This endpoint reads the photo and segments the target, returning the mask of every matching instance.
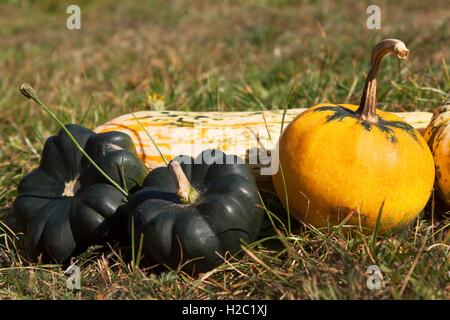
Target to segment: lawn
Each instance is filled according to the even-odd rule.
[[[408,63],[386,58],[379,79],[378,98],[382,109],[394,111],[433,110],[449,98],[450,7],[447,1],[380,1],[382,29],[370,31],[366,26],[368,3],[341,1],[250,0],[245,1],[161,0],[137,1],[76,1],[81,9],[81,30],[67,30],[66,25],[68,1],[2,0],[0,5],[0,128],[3,138],[0,142],[0,299],[366,299],[450,299],[450,217],[433,199],[413,225],[394,233],[376,237],[369,235],[349,235],[339,226],[319,230],[295,223],[289,234],[280,222],[274,227],[267,223],[257,243],[244,247],[240,259],[227,257],[224,264],[210,272],[194,276],[176,270],[160,272],[131,263],[129,247],[93,248],[75,260],[82,274],[80,291],[67,289],[63,266],[28,263],[23,247],[23,235],[15,229],[15,222],[10,216],[12,203],[17,193],[16,187],[22,176],[38,165],[44,139],[59,130],[57,124],[18,92],[22,82],[30,83],[64,122],[80,124],[92,128],[131,110],[150,110],[149,95],[158,94],[164,96],[164,108],[168,110],[222,111],[282,109],[290,93],[289,108],[308,107],[320,102],[345,102],[358,103],[368,68],[371,48],[382,38],[400,38],[406,43],[411,52]],[[377,265],[383,276],[383,286],[374,290],[368,289],[367,282],[370,278],[366,268]],[[286,223],[286,214],[275,199],[267,198],[266,205]]]

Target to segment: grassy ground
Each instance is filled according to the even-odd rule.
[[[343,102],[358,102],[368,64],[370,50],[376,41],[386,37],[403,39],[411,51],[409,63],[401,64],[394,59],[386,59],[380,78],[379,99],[387,110],[431,110],[449,97],[450,87],[449,69],[450,7],[446,1],[381,1],[382,30],[366,29],[366,3],[346,1],[297,1],[291,0],[153,1],[77,1],[82,11],[82,29],[69,31],[65,27],[67,2],[54,0],[40,1],[0,1],[0,183],[0,299],[43,298],[158,298],[167,299],[200,298],[349,299],[412,298],[450,299],[449,240],[449,217],[430,207],[409,227],[397,233],[376,238],[362,235],[348,236],[339,227],[319,231],[297,224],[290,235],[268,226],[255,246],[245,248],[240,260],[232,258],[214,271],[194,277],[175,271],[154,274],[149,270],[131,268],[126,248],[113,248],[105,252],[93,250],[77,260],[82,272],[82,290],[73,291],[66,288],[66,278],[60,265],[29,265],[24,258],[21,234],[11,234],[5,226],[19,179],[38,163],[43,139],[57,130],[57,126],[18,93],[21,82],[30,82],[65,121],[93,127],[131,109],[149,109],[147,97],[150,92],[164,95],[166,109],[189,110],[240,110],[281,108],[291,89],[295,87],[289,107],[306,107],[322,101]],[[376,291],[366,287],[368,265],[380,265],[385,285]]]

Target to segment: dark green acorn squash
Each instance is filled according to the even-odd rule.
[[[134,235],[137,244],[143,234],[142,251],[147,264],[159,264],[174,269],[181,265],[188,272],[203,272],[214,268],[223,261],[219,254],[223,256],[228,252],[234,254],[240,250],[241,241],[248,243],[255,241],[259,232],[263,214],[257,188],[252,173],[243,160],[233,155],[227,155],[217,150],[205,150],[196,159],[186,156],[177,157],[166,167],[160,167],[153,170],[144,181],[143,188],[132,195],[129,202],[131,215],[129,221],[129,233]]]
[[[92,245],[101,244],[113,239],[117,240],[127,236],[126,231],[125,195],[110,183],[81,153],[70,139],[69,135],[61,129],[57,135],[48,138],[43,149],[40,165],[21,180],[18,189],[18,195],[14,203],[13,214],[24,229],[27,251],[31,258],[35,259],[42,254],[43,258],[62,263]],[[122,188],[130,190],[141,184],[148,171],[136,155],[133,143],[130,137],[124,133],[112,132],[97,134],[92,131],[77,125],[67,125],[66,127],[96,164]]]

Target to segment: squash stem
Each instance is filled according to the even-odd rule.
[[[26,84],[21,84],[20,91],[25,97],[34,101],[47,113],[52,117],[65,132],[69,137],[78,149],[95,168],[99,172],[116,188],[123,194],[128,197],[128,192],[124,189],[104,172],[95,162],[85,151],[81,145],[77,142],[75,138],[72,134],[66,127],[52,110],[46,106],[46,105],[39,97],[34,89],[30,85]]]
[[[177,189],[176,193],[179,198],[181,203],[186,204],[191,204],[195,202],[199,195],[198,191],[192,187],[189,181],[178,162],[174,160],[170,161],[168,166],[173,174],[175,181],[177,185]]]
[[[376,98],[377,80],[377,75],[380,67],[381,61],[386,54],[391,53],[395,54],[400,60],[407,60],[409,53],[409,51],[401,40],[393,39],[385,39],[376,45],[372,52],[371,61],[371,68],[367,76],[362,96],[359,107],[356,112],[360,116],[362,120],[374,123],[378,122],[378,118],[376,114],[376,108],[377,102]]]

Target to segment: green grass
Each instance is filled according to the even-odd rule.
[[[268,224],[258,243],[244,249],[240,259],[225,257],[226,263],[211,272],[193,277],[178,271],[155,273],[150,270],[134,268],[129,248],[92,249],[77,260],[82,272],[82,290],[73,291],[66,288],[66,277],[61,266],[30,264],[25,259],[22,234],[11,233],[3,223],[14,226],[8,217],[20,178],[38,164],[43,140],[58,130],[58,125],[19,93],[20,84],[27,81],[65,122],[79,123],[91,128],[130,110],[150,109],[146,99],[150,92],[165,96],[165,108],[173,110],[223,110],[282,109],[293,87],[288,107],[307,107],[319,102],[358,102],[368,68],[370,48],[382,38],[393,37],[403,39],[412,53],[407,64],[386,58],[379,79],[379,99],[382,108],[395,111],[432,110],[449,97],[450,87],[449,69],[450,9],[446,2],[385,1],[380,3],[382,14],[382,30],[366,30],[366,4],[325,1],[313,2],[287,0],[211,1],[147,1],[144,6],[141,1],[78,1],[82,11],[82,31],[70,31],[65,28],[65,10],[69,2],[52,0],[38,1],[0,1],[0,131],[0,240],[0,299],[48,298],[53,299],[95,298],[122,299],[272,298],[277,299],[378,299],[407,298],[450,299],[449,230],[450,219],[445,213],[431,212],[431,206],[410,226],[396,233],[377,237],[375,242],[370,236],[356,234],[351,237],[339,227],[318,230],[292,223],[292,234],[278,233]],[[385,287],[372,291],[366,288],[367,268],[371,265],[381,266]],[[286,225],[285,215],[276,200],[265,197],[266,203]],[[277,222],[277,231],[284,227]]]

